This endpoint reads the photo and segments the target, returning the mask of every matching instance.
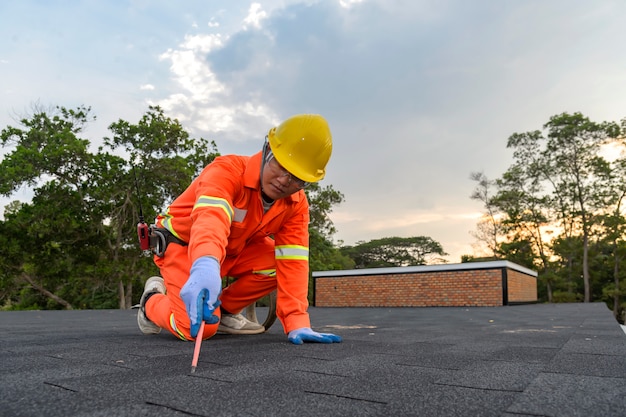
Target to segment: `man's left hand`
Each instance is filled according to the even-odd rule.
[[[342,341],[341,337],[333,334],[327,333],[319,333],[312,330],[311,328],[306,327],[293,330],[288,333],[288,339],[292,344],[300,345],[305,342],[328,343],[326,344],[334,343],[338,343]]]

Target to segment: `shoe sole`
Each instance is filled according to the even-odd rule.
[[[161,277],[157,276],[154,276],[147,279],[144,285],[144,293],[149,289],[153,289],[160,293],[164,294],[166,293],[166,289],[164,281],[165,280]]]
[[[161,328],[148,320],[145,316],[141,317],[142,314],[141,309],[138,311],[137,320],[138,326],[140,330],[144,334],[158,334],[161,332]]]
[[[159,334],[162,329],[158,326],[149,320],[141,310],[141,302],[140,300],[139,309],[137,315],[137,323],[140,330],[144,334]],[[144,285],[144,292],[142,295],[142,300],[147,290],[152,289],[159,293],[165,294],[166,289],[164,283],[163,277],[154,276],[149,278]]]
[[[243,330],[245,329],[235,329],[228,327],[220,325],[218,327],[217,333],[237,335],[251,335],[264,333],[266,330],[263,326],[259,329]]]

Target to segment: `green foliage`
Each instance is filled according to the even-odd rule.
[[[553,303],[566,303],[579,302],[583,301],[583,295],[579,293],[566,292],[564,291],[558,290],[553,292]]]
[[[481,201],[485,208],[485,216],[492,221],[490,230],[498,232],[483,243],[488,247],[494,247],[493,255],[539,270],[540,296],[550,301],[559,302],[606,299],[611,294],[614,314],[619,314],[621,292],[604,290],[611,285],[619,287],[624,270],[626,220],[623,215],[622,202],[626,194],[626,159],[623,154],[614,159],[607,159],[603,153],[603,146],[609,144],[624,148],[626,119],[619,125],[613,122],[594,122],[579,113],[564,113],[551,117],[541,130],[512,134],[506,145],[513,150],[514,162],[500,178],[492,182],[474,173],[473,178],[478,184],[472,198]]]
[[[133,293],[133,287],[140,289],[142,278],[158,272],[151,259],[139,256],[136,233],[140,202],[147,216],[155,216],[164,203],[180,193],[197,173],[217,155],[215,144],[202,139],[192,140],[177,121],[166,117],[160,108],[151,106],[136,126],[122,120],[110,125],[112,134],[94,154],[90,150],[90,142],[77,136],[92,118],[89,108],[67,109],[58,106],[51,115],[41,111],[20,122],[24,128],[6,127],[0,136],[3,146],[13,148],[0,163],[0,193],[9,196],[20,187],[32,187],[34,196],[30,203],[8,205],[1,225],[0,258],[3,265],[1,301],[12,308],[96,308],[129,307],[139,299],[140,291]],[[136,194],[136,181],[140,188],[141,195]]]
[[[500,254],[500,258],[505,258],[507,260],[528,268],[536,269],[536,259],[537,257],[532,244],[530,241],[522,239],[515,239],[508,242],[502,242],[498,247],[496,252]]]
[[[310,206],[310,229],[317,231],[325,239],[331,240],[336,230],[329,216],[333,207],[344,201],[344,195],[329,185],[325,187],[321,187],[319,183],[314,183],[305,189]]]
[[[30,119],[22,119],[25,130],[12,127],[4,128],[0,135],[0,140],[3,146],[11,145],[16,147],[0,164],[0,194],[8,195],[23,185],[33,186],[37,184],[44,172],[56,178],[60,183],[70,183],[75,185],[86,179],[82,174],[82,169],[89,161],[91,156],[86,149],[90,143],[86,140],[79,139],[75,136],[82,131],[84,125],[93,118],[89,116],[90,108],[80,107],[75,110],[70,110],[57,106],[55,115],[50,116],[44,112],[37,113]]]
[[[440,244],[429,237],[420,236],[406,238],[396,237],[389,237],[371,240],[367,242],[359,242],[353,246],[347,246],[340,248],[341,253],[354,261],[356,268],[369,268],[423,265],[429,263],[441,263],[445,261],[440,257],[447,255]]]

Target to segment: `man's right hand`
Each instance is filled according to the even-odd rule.
[[[191,323],[191,336],[195,338],[199,331],[201,322],[204,321],[209,324],[215,324],[219,322],[219,318],[213,314],[215,310],[220,304],[218,297],[221,291],[221,287],[220,264],[214,257],[202,257],[193,262],[189,278],[181,290],[180,296],[184,303]]]

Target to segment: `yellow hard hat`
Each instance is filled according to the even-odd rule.
[[[296,177],[307,182],[317,182],[325,177],[325,168],[330,158],[332,151],[332,136],[327,122],[322,116],[314,114],[299,114],[288,118],[278,126],[271,129],[268,134],[269,145],[277,161],[288,171]]]

